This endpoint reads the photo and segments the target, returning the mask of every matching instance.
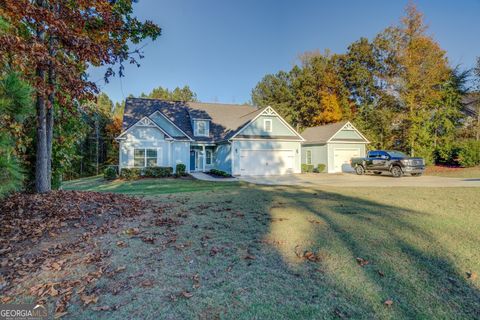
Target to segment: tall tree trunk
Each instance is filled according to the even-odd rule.
[[[49,108],[48,106],[46,121],[46,137],[47,141],[48,173],[48,183],[51,188],[52,172],[52,156],[53,138],[54,116],[55,89],[55,75],[53,66],[50,62],[48,70],[48,84],[51,90],[48,96]],[[53,39],[54,38],[50,37],[49,42],[49,54],[52,58],[54,54],[53,42]]]
[[[99,117],[98,112],[95,117],[95,127],[96,145],[96,175],[100,174],[99,173]]]
[[[37,127],[36,148],[35,177],[35,186],[36,192],[41,193],[48,192],[51,190],[48,177],[48,151],[47,144],[46,121],[46,114],[47,112],[45,102],[45,97],[43,92],[37,92],[36,101],[36,107],[37,119],[36,123]],[[43,66],[37,66],[36,74],[40,81],[44,81],[45,77],[45,71]],[[42,27],[38,25],[36,37],[38,41],[44,41],[44,31]],[[36,2],[38,6],[43,6],[43,0],[37,0]]]

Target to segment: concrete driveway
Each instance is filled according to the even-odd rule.
[[[308,174],[298,174],[278,176],[241,176],[240,180],[256,184],[273,185],[295,185],[309,187],[323,186],[340,187],[480,187],[480,177],[476,178],[452,178],[432,176],[425,176],[417,177],[405,176],[401,178],[397,178],[387,175],[367,175],[359,176],[353,173],[333,174],[316,174],[310,173]]]

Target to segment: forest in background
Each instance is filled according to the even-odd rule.
[[[480,125],[478,115],[480,104],[480,56],[474,70],[462,70],[460,66],[450,66],[446,53],[428,32],[422,15],[413,4],[409,4],[399,24],[386,28],[372,39],[362,38],[349,45],[346,53],[338,54],[327,51],[307,52],[299,56],[299,63],[289,70],[266,75],[252,91],[252,102],[259,106],[272,106],[295,127],[301,132],[304,128],[346,120],[352,121],[371,141],[370,148],[401,150],[411,155],[424,157],[429,162],[470,165],[480,163]],[[466,114],[464,101],[467,97],[476,99],[476,118]]]

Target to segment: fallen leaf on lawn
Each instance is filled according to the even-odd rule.
[[[117,272],[122,272],[127,268],[125,266],[121,266],[119,267],[114,271]]]
[[[170,297],[170,299],[174,302],[178,301],[177,300],[177,297],[175,295],[171,294]]]
[[[188,299],[192,297],[193,295],[193,293],[187,291],[183,291],[182,294],[182,296]]]
[[[200,276],[198,273],[196,274],[192,277],[193,283],[194,281],[193,287],[194,289],[198,289],[200,286]]]
[[[148,279],[143,281],[140,283],[140,287],[141,286],[145,288],[148,287],[152,287],[154,284],[152,280]]]
[[[389,299],[385,301],[384,304],[384,305],[389,306],[393,305],[393,301],[390,299]]]
[[[140,233],[140,230],[137,228],[129,228],[125,230],[124,233],[128,235],[136,235]]]
[[[256,259],[255,256],[248,254],[243,258],[246,260],[255,260]]]
[[[368,264],[369,262],[369,261],[359,257],[357,257],[356,260],[359,265],[363,267],[364,266]]]
[[[228,272],[232,271],[233,267],[232,265],[231,265],[227,267],[226,272]]]
[[[146,237],[142,237],[142,241],[146,243],[154,244],[155,242],[155,238],[151,236],[144,236]]]
[[[56,297],[58,295],[59,291],[55,289],[53,285],[52,285],[49,291],[49,295],[52,297]]]
[[[385,276],[385,273],[382,271],[379,270],[377,271],[380,276],[383,277]]]
[[[97,303],[98,299],[99,298],[95,295],[93,294],[91,295],[80,295],[80,299],[83,301],[84,305],[89,305],[87,304],[93,303],[93,304]]]
[[[210,251],[210,256],[215,256],[220,250],[220,249],[216,247],[212,247]]]
[[[119,247],[124,248],[126,248],[128,245],[123,241],[117,241],[116,245]]]
[[[67,312],[56,312],[54,315],[54,319],[58,319],[66,315],[67,314],[69,313]]]
[[[468,278],[468,279],[473,280],[473,281],[477,279],[478,277],[477,273],[473,272],[468,272],[466,273]]]
[[[93,307],[92,310],[97,311],[107,311],[111,310],[111,307],[107,305],[103,306],[101,306]]]

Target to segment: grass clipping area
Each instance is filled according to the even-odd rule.
[[[372,319],[451,318],[474,319],[480,317],[480,264],[478,208],[480,204],[477,188],[410,188],[314,189],[287,187],[262,187],[240,183],[219,188],[215,183],[193,184],[189,181],[158,181],[130,183],[127,190],[141,193],[144,186],[149,197],[136,198],[106,193],[78,192],[54,192],[57,201],[77,213],[70,219],[62,220],[30,238],[10,240],[11,251],[5,253],[9,262],[21,263],[22,268],[12,267],[4,280],[8,284],[2,289],[3,299],[31,299],[45,303],[59,314],[74,319],[293,319],[329,318],[352,319]],[[44,217],[35,209],[36,195],[17,207],[32,212],[21,221]],[[56,246],[69,247],[65,238],[73,237],[78,242],[68,251],[55,253]],[[80,204],[71,206],[70,198],[81,197]],[[40,259],[28,270],[29,257]],[[90,209],[98,203],[111,209]],[[167,193],[163,184],[170,186],[177,193]],[[13,227],[3,238],[17,233]],[[88,182],[82,182],[81,189],[88,189]],[[113,209],[118,205],[126,209]]]

